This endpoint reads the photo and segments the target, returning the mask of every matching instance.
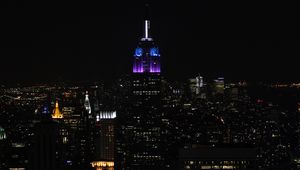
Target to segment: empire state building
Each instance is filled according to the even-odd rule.
[[[160,61],[160,56],[159,49],[155,44],[154,40],[150,37],[149,32],[150,34],[150,22],[149,20],[145,20],[144,27],[144,36],[140,41],[137,48],[135,49],[133,67],[133,73],[159,73],[161,72]]]
[[[150,37],[150,22],[148,19],[144,21],[144,35],[138,43],[133,55],[133,68],[131,78],[131,92],[129,105],[125,107],[123,114],[120,114],[120,120],[121,128],[119,131],[121,135],[117,144],[117,156],[116,168],[119,169],[144,170],[149,169],[165,169],[164,159],[164,150],[161,129],[162,122],[161,105],[161,71],[160,54],[159,49],[152,37]]]

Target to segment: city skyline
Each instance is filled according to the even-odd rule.
[[[14,17],[5,17],[2,52],[7,57],[2,60],[0,86],[0,169],[20,170],[154,170],[238,169],[253,170],[295,170],[300,168],[300,83],[297,83],[297,75],[294,70],[297,63],[287,56],[296,49],[297,41],[265,40],[214,40],[219,36],[233,38],[248,34],[253,36],[259,32],[254,27],[263,25],[256,22],[265,22],[267,13],[250,14],[244,9],[234,9],[227,3],[215,5],[204,1],[199,4],[192,3],[142,2],[138,3],[128,2],[104,4],[105,3],[60,3],[61,11],[57,11],[57,3],[52,1],[42,9],[32,9],[28,7],[36,7],[38,2],[11,2],[7,5],[19,8],[7,12]],[[91,13],[83,11],[84,6],[97,13]],[[255,21],[249,22],[244,18],[254,16]],[[109,9],[108,14],[97,7]],[[294,82],[283,82],[293,78]],[[294,47],[287,50],[292,43]],[[240,10],[240,15],[234,15]],[[286,50],[282,56],[281,50]]]
[[[2,63],[1,68],[1,82],[6,83],[15,82],[20,83],[25,82],[72,81],[101,80],[112,80],[124,74],[130,73],[133,52],[136,45],[136,39],[143,36],[143,19],[145,11],[144,5],[146,1],[136,2],[116,2],[87,4],[89,3],[63,3],[59,5],[57,0],[49,4],[32,2],[10,3],[4,5],[1,19],[3,20],[1,48]],[[151,23],[153,27],[151,35],[160,39],[156,42],[160,47],[160,51],[163,56],[162,60],[163,74],[166,78],[183,80],[199,73],[209,77],[223,76],[230,80],[271,81],[299,81],[300,79],[294,71],[297,65],[294,58],[299,53],[296,49],[300,44],[299,40],[279,40],[295,32],[296,28],[289,24],[298,16],[284,8],[280,15],[272,8],[265,8],[266,4],[260,4],[260,6],[241,4],[242,8],[237,8],[230,3],[212,3],[204,1],[199,4],[194,2],[183,4],[168,1],[160,2],[152,1],[150,5]],[[87,11],[86,7],[97,9]]]

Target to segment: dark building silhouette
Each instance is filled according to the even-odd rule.
[[[1,162],[0,165],[0,169],[4,169],[7,168],[7,160],[8,160],[7,156],[8,152],[7,154],[7,150],[9,143],[8,145],[6,134],[5,129],[0,126],[0,152],[1,150],[0,157]]]
[[[35,132],[34,143],[33,156],[32,169],[35,170],[59,170],[58,163],[59,154],[58,149],[58,143],[59,125],[58,123],[54,121],[49,117],[49,119],[45,119],[35,124]]]

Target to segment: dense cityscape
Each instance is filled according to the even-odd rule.
[[[238,81],[227,81],[226,77],[220,76],[211,78],[201,73],[194,75],[183,81],[170,80],[165,77],[161,57],[163,58],[159,46],[151,34],[150,19],[146,17],[142,23],[143,33],[132,53],[132,67],[131,74],[125,74],[112,81],[88,81],[80,82],[58,81],[50,83],[33,83],[29,85],[21,84],[8,85],[2,84],[0,88],[0,169],[7,170],[151,170],[159,169],[180,170],[218,169],[277,170],[287,170],[300,169],[300,86],[299,82],[287,83],[277,83]]]
[[[245,82],[227,83],[224,78],[219,78],[209,81],[199,75],[184,82],[170,82],[161,77],[161,79],[145,79],[144,75],[138,74],[139,81],[127,75],[108,85],[100,82],[90,83],[56,83],[31,86],[1,87],[1,127],[0,131],[1,169],[19,170],[32,169],[154,169],[296,169],[299,165],[299,110],[296,102],[299,98],[300,92],[297,84],[262,84],[252,85]],[[288,98],[295,94],[294,99],[286,103],[274,100],[278,98]],[[258,90],[262,95],[256,96]],[[294,106],[285,103],[294,104]]]

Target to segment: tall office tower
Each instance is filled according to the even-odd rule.
[[[57,123],[57,127],[58,133],[56,137],[57,139],[57,144],[56,149],[57,149],[56,153],[57,161],[59,162],[56,167],[57,169],[62,168],[63,168],[66,150],[69,139],[69,133],[64,123],[64,117],[59,107],[58,100],[56,100],[55,107],[53,110],[51,117],[52,117],[53,121]],[[44,116],[46,116],[45,114]]]
[[[60,158],[60,164],[62,167],[62,169],[74,169],[78,168],[81,169],[85,169],[89,168],[91,159],[90,158],[93,154],[93,150],[94,148],[92,144],[93,140],[93,131],[92,126],[94,126],[93,122],[88,118],[88,113],[84,106],[80,102],[78,105],[71,107],[62,107],[62,112],[65,118],[61,119],[55,119],[56,122],[59,122],[59,142],[60,140],[59,150],[62,152]]]
[[[121,139],[117,140],[117,158],[116,169],[129,169],[133,170],[138,169],[164,169],[164,149],[162,144],[161,127],[162,119],[161,110],[161,79],[160,74],[161,70],[160,63],[160,53],[153,39],[149,36],[150,24],[150,20],[144,20],[145,28],[144,37],[139,42],[134,54],[133,68],[132,81],[132,85],[130,101],[131,105],[126,107],[124,113],[120,113],[119,123],[121,124],[120,135]]]
[[[95,128],[97,129],[96,133],[95,146],[96,148],[94,161],[91,163],[93,168],[97,170],[113,170],[114,168],[114,149],[115,141],[114,137],[115,125],[116,111],[100,111],[100,112],[96,114],[96,121]]]
[[[37,170],[58,170],[58,160],[59,156],[57,151],[58,149],[58,142],[57,144],[58,139],[59,129],[59,125],[57,122],[50,119],[45,119],[35,125],[35,130],[33,159],[32,166],[34,166],[30,169]]]
[[[90,163],[92,160],[94,153],[95,148],[94,143],[94,132],[95,120],[93,116],[92,115],[91,106],[89,98],[89,96],[86,91],[84,101],[83,105],[79,106],[78,108],[81,115],[80,117],[79,128],[77,132],[76,133],[77,138],[81,140],[77,140],[78,148],[77,148],[79,152],[77,159],[78,165],[80,165],[81,169],[85,169],[90,168]],[[83,100],[83,95],[82,98]]]

